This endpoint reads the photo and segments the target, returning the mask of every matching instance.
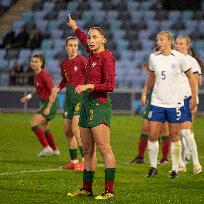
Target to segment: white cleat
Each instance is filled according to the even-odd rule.
[[[48,147],[43,148],[38,155],[39,157],[43,157],[51,155],[53,155],[53,151],[50,146],[46,146]]]
[[[60,151],[57,149],[56,148],[53,152],[53,155],[59,156],[60,155]]]
[[[194,168],[194,174],[200,174],[202,171],[202,167],[199,163],[199,165],[195,165]]]

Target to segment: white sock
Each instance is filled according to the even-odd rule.
[[[200,165],[200,163],[198,157],[197,147],[194,136],[194,132],[193,134],[190,129],[184,129],[185,133],[185,138],[187,145],[190,150],[192,156],[192,160],[195,167],[195,165]]]
[[[182,160],[185,161],[187,157],[188,158],[189,158],[190,152],[190,151],[187,144],[186,145],[186,141],[185,137],[186,131],[185,130],[181,130],[180,133],[180,138],[182,146],[181,157],[182,155]]]
[[[155,142],[148,140],[148,151],[150,166],[156,168],[157,168],[157,160],[159,148],[159,142],[157,141],[153,141]]]
[[[178,172],[178,168],[181,154],[181,142],[179,141],[175,142],[171,142],[171,150],[172,166],[172,172],[173,170],[177,172]]]

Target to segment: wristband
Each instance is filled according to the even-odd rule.
[[[31,99],[32,98],[32,94],[28,94],[27,97],[27,99]]]

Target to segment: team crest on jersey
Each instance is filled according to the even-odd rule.
[[[74,66],[74,70],[75,72],[79,69],[78,68],[77,66]]]
[[[172,69],[176,68],[176,64],[172,63],[171,66]]]
[[[39,86],[39,84],[40,83],[36,82],[36,86]]]
[[[92,63],[92,67],[96,66],[97,64],[98,63],[94,62]]]

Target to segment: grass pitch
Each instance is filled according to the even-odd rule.
[[[71,198],[66,196],[67,192],[75,191],[81,187],[82,179],[82,173],[77,173],[70,170],[60,170],[59,167],[65,164],[69,159],[67,151],[66,142],[63,132],[63,120],[61,115],[58,115],[51,125],[51,129],[55,136],[61,154],[59,157],[53,156],[42,158],[37,157],[37,154],[40,150],[40,146],[36,138],[28,126],[33,114],[13,113],[0,113],[0,204],[25,203],[90,203],[141,203],[145,204],[152,203],[156,204],[161,203],[183,204],[190,203],[195,204],[204,203],[204,173],[195,176],[192,171],[192,164],[188,164],[188,172],[184,174],[179,174],[179,179],[172,179],[168,178],[168,172],[171,168],[171,164],[161,165],[158,166],[159,173],[156,178],[144,178],[149,168],[147,156],[145,164],[139,165],[129,165],[128,163],[136,154],[136,149],[140,131],[141,117],[127,116],[113,116],[111,127],[111,144],[116,157],[117,167],[115,190],[116,197],[112,200],[104,201],[97,201],[93,198]],[[199,152],[200,161],[204,166],[204,118],[197,117],[194,124],[194,129]],[[104,169],[102,159],[98,153],[98,166],[95,175],[93,191],[95,195],[100,194],[104,189]]]

